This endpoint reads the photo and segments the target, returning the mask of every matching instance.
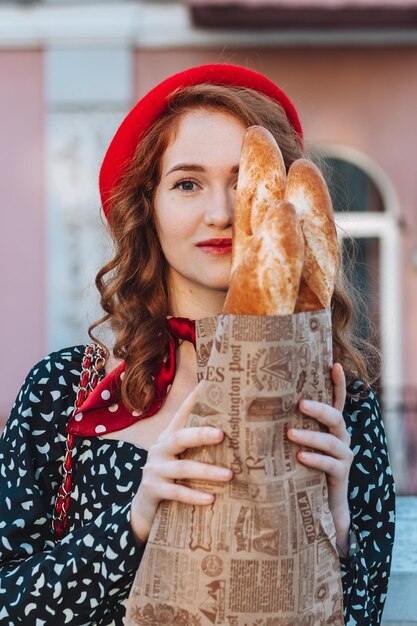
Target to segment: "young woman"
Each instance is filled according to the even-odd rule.
[[[116,337],[111,351],[76,346],[49,355],[32,369],[19,393],[1,441],[1,537],[0,616],[2,625],[51,625],[62,614],[62,622],[74,625],[122,625],[126,600],[159,502],[164,498],[205,506],[214,496],[177,484],[176,479],[201,477],[216,481],[232,481],[232,470],[179,459],[178,455],[188,448],[219,443],[225,435],[215,428],[183,428],[196,396],[196,362],[193,320],[220,314],[229,282],[233,209],[241,144],[246,127],[257,123],[271,130],[281,148],[287,168],[302,152],[302,130],[294,106],[280,89],[259,73],[229,65],[209,65],[187,70],[164,81],[143,98],[123,121],[108,150],[101,170],[100,184],[103,206],[115,244],[115,256],[96,277],[105,315],[93,328],[108,320]],[[369,386],[365,361],[355,348],[351,327],[352,307],[340,282],[332,301],[334,357],[334,406],[302,401],[301,410],[328,427],[328,432],[289,431],[288,436],[295,444],[311,446],[321,453],[298,453],[299,461],[326,473],[330,506],[336,530],[343,584],[345,624],[379,624],[387,589],[394,532],[394,491],[383,426],[377,402]]]

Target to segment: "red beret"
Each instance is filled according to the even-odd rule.
[[[142,98],[128,114],[122,122],[112,140],[104,158],[100,172],[99,183],[101,198],[104,211],[107,216],[109,209],[108,200],[115,186],[119,181],[132,158],[141,137],[164,112],[169,95],[178,88],[205,83],[228,86],[245,87],[261,93],[278,102],[284,109],[289,121],[302,141],[302,129],[297,112],[289,98],[275,84],[260,73],[238,66],[226,64],[209,64],[188,69],[170,77],[155,87]]]

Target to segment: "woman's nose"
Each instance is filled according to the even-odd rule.
[[[232,224],[234,203],[235,201],[235,191],[230,189],[223,189],[211,194],[211,198],[207,198],[208,204],[205,214],[204,220],[206,225],[211,226],[209,225],[225,228]]]

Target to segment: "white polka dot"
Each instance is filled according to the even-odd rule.
[[[109,399],[111,394],[110,393],[108,390],[104,390],[103,392],[102,390],[101,396],[103,400],[107,400]]]
[[[142,414],[142,412],[134,411],[132,413],[133,416],[141,416]]]
[[[95,431],[97,434],[106,432],[107,429],[106,428],[104,425],[98,425],[97,427],[96,425]]]
[[[119,407],[118,404],[114,404],[110,406],[109,405],[108,410],[111,412],[115,412],[117,411]]]
[[[120,380],[124,380],[123,379],[125,376],[125,372],[122,372],[120,375]]]
[[[80,413],[75,416],[75,420],[79,422],[80,421],[81,421],[83,417],[83,413]]]

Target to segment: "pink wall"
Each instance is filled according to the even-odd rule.
[[[417,307],[417,270],[411,266],[410,257],[413,246],[417,248],[417,217],[416,134],[415,113],[417,106],[417,49],[395,47],[391,49],[370,48],[294,49],[243,51],[228,49],[225,53],[218,50],[202,50],[138,51],[136,61],[136,92],[139,97],[160,80],[174,72],[196,64],[215,62],[229,62],[246,66],[262,72],[271,78],[289,94],[299,111],[307,141],[312,143],[327,142],[345,144],[366,153],[383,168],[390,179],[398,195],[401,214],[411,226],[402,233],[403,266],[403,320],[405,352],[404,367],[404,383],[415,386],[415,372],[417,368],[417,325],[414,320]]]
[[[43,57],[41,51],[0,51],[0,136],[1,140],[0,161],[0,213],[1,217],[0,240],[0,291],[1,295],[0,318],[1,371],[0,378],[0,421],[9,411],[24,378],[31,366],[45,353],[44,311],[44,157],[43,152],[44,134]]]
[[[414,373],[417,369],[417,326],[414,322],[414,312],[417,308],[417,272],[410,264],[411,249],[417,246],[417,177],[415,173],[415,113],[417,106],[417,49],[336,49],[226,50],[197,50],[141,51],[136,52],[135,89],[138,97],[160,80],[174,72],[199,63],[226,61],[258,69],[273,79],[289,93],[299,110],[308,141],[344,143],[363,151],[379,163],[390,178],[398,194],[402,215],[414,230],[414,235],[404,229],[402,244],[403,251],[405,366],[405,384],[415,385]],[[27,371],[45,353],[44,268],[44,106],[43,55],[41,51],[1,52],[0,57],[0,170],[1,208],[0,248],[1,272],[0,340],[2,361],[0,379],[0,418],[7,413]],[[7,228],[3,225],[7,213]]]

